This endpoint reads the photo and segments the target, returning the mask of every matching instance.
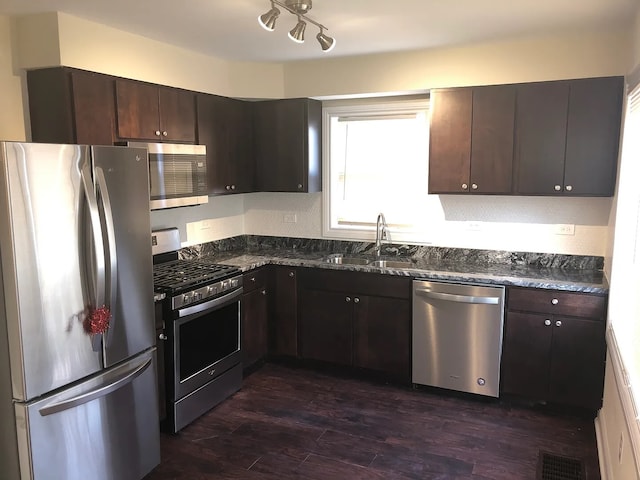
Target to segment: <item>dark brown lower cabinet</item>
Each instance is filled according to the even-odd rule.
[[[270,302],[269,353],[276,356],[298,357],[298,330],[297,269],[293,267],[273,265],[269,267]]]
[[[351,366],[353,357],[353,330],[352,326],[353,308],[353,299],[342,293],[305,289],[301,289],[300,294],[301,336],[300,341],[300,356],[305,359],[318,360]]]
[[[243,282],[245,292],[242,297],[241,344],[243,364],[245,370],[266,357],[268,349],[268,301],[266,275],[265,268],[244,274]]]
[[[382,373],[401,381],[410,381],[411,335],[410,279],[370,273],[342,272],[318,269],[303,269],[300,276],[299,297],[300,358],[328,362],[335,364],[362,368]]]
[[[601,407],[602,401],[606,350],[604,317],[606,298],[599,296],[527,289],[517,289],[514,296],[510,292],[504,332],[501,384],[501,393],[512,394],[532,400],[582,408],[594,411]],[[522,311],[532,305],[538,305],[540,311]]]

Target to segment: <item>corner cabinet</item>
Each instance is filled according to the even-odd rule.
[[[410,381],[411,337],[411,282],[409,278],[370,273],[349,272],[300,268],[299,289],[299,350],[301,358],[360,368],[379,373],[396,380],[406,382]]]
[[[114,78],[106,75],[63,67],[27,71],[27,81],[31,127],[31,137],[33,142],[109,145],[113,145],[115,138],[115,123]]]
[[[515,170],[516,176],[515,194],[527,195],[612,196],[615,186],[622,113],[624,80],[622,76],[534,83],[517,85]]]
[[[602,404],[606,349],[605,334],[606,297],[591,294],[511,287],[508,291],[501,374],[501,393],[511,394],[531,400],[581,408],[595,412]]]
[[[251,102],[207,94],[198,94],[196,99],[197,109],[197,138],[198,144],[205,145],[207,150],[207,171],[209,194],[216,195],[255,192],[255,165],[253,157],[253,118]]]
[[[322,188],[321,161],[321,140],[322,110],[320,101],[306,98],[259,101],[253,103],[254,117],[254,152],[256,164],[256,186],[258,191],[273,192],[319,192]]]
[[[515,88],[510,85],[434,90],[431,94],[431,113],[429,167],[429,193],[448,193],[509,194],[512,190],[513,143],[515,99]]]
[[[122,79],[117,79],[115,83],[116,97],[117,138],[124,139],[164,142],[195,143],[196,131],[195,95],[193,92],[130,80]]]

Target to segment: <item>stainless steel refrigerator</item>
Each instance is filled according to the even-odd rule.
[[[139,480],[159,463],[160,457],[155,348],[147,150],[136,148],[0,142],[0,479]]]

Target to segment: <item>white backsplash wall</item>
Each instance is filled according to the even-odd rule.
[[[183,247],[241,235],[245,233],[244,220],[244,195],[234,195],[230,196],[219,196],[209,197],[209,203],[197,206],[151,211],[151,224],[152,230],[164,228],[175,227],[179,228],[181,241]]]
[[[434,201],[416,208],[416,215],[424,215],[430,226],[424,237],[424,243],[434,246],[566,254],[605,256],[609,218],[612,198],[577,198],[442,195],[434,197]],[[306,238],[322,238],[322,194],[286,193],[254,193],[250,194],[212,197],[206,205],[157,211],[151,213],[152,229],[178,226],[183,246],[218,240],[244,234]],[[558,230],[570,230],[574,233],[558,234]]]
[[[306,238],[322,238],[322,193],[313,194],[299,193],[266,193],[245,194],[245,234]]]
[[[581,198],[482,196],[443,196],[433,202],[416,210],[416,215],[425,215],[432,227],[425,235],[424,242],[436,246],[601,256],[605,254],[611,198]],[[309,238],[322,238],[322,194],[274,193],[245,194],[245,234]],[[557,234],[558,230],[572,229],[572,234]],[[294,214],[296,222],[292,223],[285,220],[291,220]]]

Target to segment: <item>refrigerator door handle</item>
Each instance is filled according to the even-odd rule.
[[[88,206],[93,243],[95,264],[95,307],[99,307],[105,304],[105,269],[104,246],[100,219],[97,200],[94,190],[89,162],[85,159],[83,164],[80,169],[80,175]],[[101,334],[91,335],[92,350],[97,352],[101,350],[102,338]]]
[[[96,166],[95,174],[104,213],[106,229],[109,258],[109,307],[111,315],[110,324],[105,333],[105,347],[109,346],[112,341],[113,335],[110,331],[114,328],[116,321],[116,315],[115,315],[117,296],[117,257],[115,231],[111,203],[104,173],[102,168]]]
[[[121,388],[130,383],[144,372],[152,363],[154,357],[150,357],[144,362],[135,366],[130,370],[121,375],[109,384],[101,386],[92,390],[63,401],[54,403],[40,409],[39,412],[41,416],[51,415],[57,413],[73,408],[91,401],[105,396]]]

